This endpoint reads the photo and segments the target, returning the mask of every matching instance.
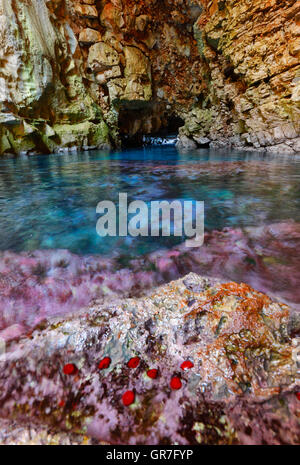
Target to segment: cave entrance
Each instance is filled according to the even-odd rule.
[[[144,145],[148,145],[161,144],[169,141],[169,143],[175,142],[178,135],[178,129],[184,125],[184,120],[174,113],[168,114],[165,110],[157,111],[157,107],[153,112],[153,108],[132,110],[123,108],[119,112],[119,129],[122,146],[127,148],[130,147],[140,147]]]
[[[184,120],[177,115],[173,114],[167,117],[167,122],[166,126],[163,126],[160,130],[161,135],[166,137],[171,136],[177,136],[178,134],[179,128],[183,126],[184,124]]]

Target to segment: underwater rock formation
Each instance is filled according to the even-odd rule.
[[[204,246],[189,250],[182,244],[170,250],[159,250],[148,255],[129,260],[124,264],[121,256],[113,258],[102,256],[79,256],[64,250],[46,250],[18,253],[7,251],[0,253],[0,339],[7,341],[26,333],[43,320],[55,316],[63,316],[70,312],[75,312],[95,301],[108,302],[113,299],[144,295],[154,287],[183,276],[190,271],[207,276],[216,277],[223,281],[233,280],[246,283],[272,297],[288,304],[295,310],[300,310],[299,269],[298,256],[294,253],[300,246],[300,224],[291,222],[286,222],[254,228],[230,229],[206,233]]]
[[[299,402],[297,370],[299,344],[288,306],[277,303],[246,285],[233,283],[220,284],[216,280],[191,274],[157,289],[144,298],[113,301],[106,305],[96,304],[76,315],[46,321],[25,337],[7,344],[5,352],[0,356],[0,415],[6,422],[0,433],[1,443],[21,443],[26,441],[26,429],[32,428],[31,441],[36,443],[73,442],[127,444],[299,444]]]
[[[186,147],[230,145],[290,153],[299,152],[299,3],[295,0],[250,0],[207,1],[203,0],[104,0],[100,2],[79,0],[0,0],[0,33],[1,61],[0,88],[0,153],[46,153],[58,151],[117,146],[121,139],[135,139],[141,143],[143,134],[154,134],[164,127],[177,130],[181,126],[179,144]]]

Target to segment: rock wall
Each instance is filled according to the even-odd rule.
[[[299,57],[299,1],[293,0],[239,0],[214,1],[196,0],[32,0],[0,0],[0,153],[23,153],[46,152],[116,146],[125,138],[140,140],[142,135],[155,133],[162,128],[177,129],[181,125],[179,145],[187,147],[231,145],[289,152],[299,151],[299,107],[300,70]]]
[[[205,10],[195,24],[195,33],[201,58],[207,63],[209,71],[206,75],[207,91],[202,94],[201,102],[192,109],[181,132],[182,145],[210,143],[215,146],[231,145],[235,146],[287,153],[300,152],[300,2],[296,0],[247,0],[203,1]]]
[[[109,122],[114,118],[122,137],[139,138],[143,134],[155,133],[162,127],[167,126],[170,119],[175,116],[181,116],[185,108],[191,108],[199,91],[199,78],[202,66],[193,32],[193,26],[201,11],[196,1],[184,0],[163,1],[159,0],[144,0],[137,2],[133,0],[104,0],[100,2],[88,1],[89,5],[75,3],[75,8],[79,18],[75,30],[85,65],[85,73],[90,91],[94,98],[102,107],[105,117]]]
[[[82,68],[82,62],[76,38],[70,24],[72,17],[67,9],[67,2],[31,0],[22,1],[8,0],[0,0],[0,47],[1,59],[0,82],[0,153],[53,152],[60,147],[87,146],[100,146],[109,142],[108,129],[103,120],[101,109],[90,96],[85,86]]]

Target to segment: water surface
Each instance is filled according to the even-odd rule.
[[[96,205],[102,200],[111,200],[117,204],[119,192],[127,192],[129,202],[137,199],[149,202],[153,200],[196,200],[205,202],[205,226],[207,231],[232,227],[256,226],[291,219],[300,222],[300,157],[266,155],[233,151],[215,152],[204,150],[178,152],[174,146],[165,146],[131,150],[109,153],[97,151],[59,155],[39,156],[0,160],[0,250],[29,251],[40,249],[67,249],[78,254],[104,254],[108,256],[126,255],[134,257],[165,247],[169,248],[185,239],[171,238],[100,238],[96,232]]]
[[[300,310],[300,157],[231,151],[217,152],[206,150],[179,152],[172,145],[108,153],[101,151],[0,159],[0,337],[10,339],[30,329],[43,319],[55,315],[62,315],[92,304],[93,300],[139,295],[156,286],[192,272],[228,281],[244,282],[255,288]],[[205,241],[202,247],[188,250],[184,244],[185,238],[148,237],[102,238],[96,234],[96,205],[103,200],[111,200],[117,204],[119,192],[127,192],[129,202],[137,199],[149,202],[156,200],[192,200],[205,202]]]

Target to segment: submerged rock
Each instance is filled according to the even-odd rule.
[[[299,286],[300,274],[298,258],[295,252],[300,246],[300,224],[290,221],[248,228],[227,228],[223,230],[206,232],[203,247],[189,249],[181,244],[169,250],[158,250],[150,254],[132,259],[118,255],[112,258],[99,255],[75,255],[66,250],[40,250],[32,252],[15,253],[8,251],[0,252],[0,337],[6,341],[28,331],[45,318],[64,315],[90,305],[94,300],[109,301],[116,298],[123,298],[143,295],[154,287],[183,276],[192,271],[202,275],[216,277],[223,281],[243,281],[274,298],[286,303],[295,309],[300,310],[300,291]],[[241,171],[241,167],[238,163],[229,169],[228,174]],[[194,166],[187,166],[182,175],[193,174]],[[226,167],[222,165],[217,168],[223,176]],[[152,175],[165,167],[151,168]]]
[[[300,341],[288,331],[291,314],[287,306],[275,302],[245,284],[228,283],[220,284],[215,280],[191,274],[184,278],[157,289],[144,298],[113,301],[107,305],[94,305],[76,315],[48,320],[26,337],[7,345],[6,352],[0,358],[0,417],[13,421],[0,434],[2,443],[21,443],[30,422],[36,443],[48,441],[43,433],[47,427],[50,443],[55,436],[58,442],[65,442],[66,432],[78,442],[90,440],[116,444],[293,444],[299,442],[300,432],[298,421],[299,407],[297,380],[297,355]],[[21,438],[14,432],[17,424]]]

